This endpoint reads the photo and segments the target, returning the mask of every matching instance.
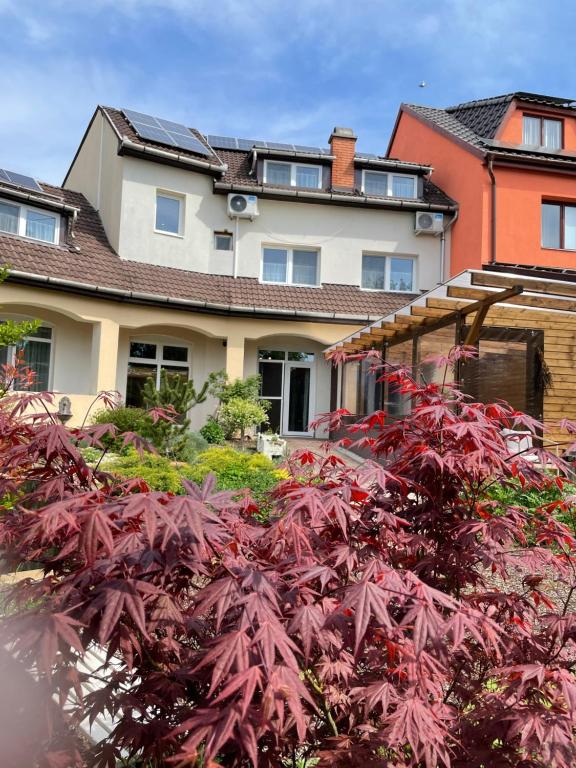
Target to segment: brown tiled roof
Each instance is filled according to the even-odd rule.
[[[94,293],[98,287],[102,297],[115,298],[105,290],[122,291],[124,300],[144,302],[163,302],[168,300],[190,302],[189,311],[223,312],[233,314],[278,314],[288,317],[297,315],[320,319],[330,316],[336,321],[361,321],[381,316],[399,308],[413,299],[413,295],[362,291],[356,286],[331,284],[311,288],[263,284],[253,278],[219,276],[123,260],[115,253],[108,241],[98,214],[81,194],[42,183],[45,193],[67,205],[77,207],[80,211],[69,246],[50,245],[0,233],[0,263],[9,265],[13,273],[13,279],[37,282],[44,285],[46,277],[53,281],[52,286],[62,290],[69,288]],[[57,281],[69,281],[69,287]]]
[[[289,192],[293,195],[297,191],[308,193],[316,191],[308,188],[284,187],[270,184],[263,185],[250,172],[250,153],[237,150],[219,150],[219,155],[223,162],[227,164],[228,168],[221,180],[221,184],[226,184],[233,188],[250,188],[256,193],[276,193]],[[445,206],[450,209],[456,208],[457,203],[432,182],[425,180],[423,195],[421,202],[427,205]],[[337,189],[337,195],[348,197],[352,203],[355,198],[364,201],[367,196],[358,189],[348,190]],[[392,199],[388,197],[382,196],[383,205]],[[414,200],[407,200],[411,205],[419,202]],[[318,190],[318,192],[328,192],[331,190]]]
[[[504,160],[513,160],[552,164],[565,167],[576,166],[576,154],[565,150],[552,151],[502,143],[494,138],[503,120],[509,105],[515,99],[521,102],[573,110],[572,100],[568,99],[524,92],[515,92],[500,96],[468,102],[444,109],[412,104],[402,104],[401,109],[412,113],[483,153],[488,153]]]

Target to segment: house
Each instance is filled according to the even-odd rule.
[[[133,111],[98,106],[60,188],[0,169],[0,261],[10,265],[10,277],[0,288],[0,304],[3,318],[39,318],[43,325],[25,346],[26,361],[37,373],[37,387],[71,398],[72,424],[81,421],[98,390],[117,390],[128,405],[141,404],[143,382],[165,370],[203,383],[210,372],[225,368],[231,378],[262,373],[262,396],[271,402],[270,427],[286,435],[308,435],[310,418],[330,407],[330,367],[323,358],[322,349],[442,282],[450,248],[449,227],[457,212],[456,203],[431,182],[432,167],[358,152],[353,131],[337,127],[324,148],[206,135],[180,124]],[[208,401],[192,410],[192,426],[199,429],[215,405]],[[6,349],[5,360],[16,353]]]
[[[576,106],[573,100],[524,92],[516,92],[505,95],[472,101],[444,109],[408,104],[401,105],[388,150],[389,154],[410,161],[431,163],[435,169],[434,179],[444,191],[459,202],[459,218],[453,229],[450,274],[455,275],[465,270],[500,264],[505,271],[511,266],[574,269],[576,264]]]

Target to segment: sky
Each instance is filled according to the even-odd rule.
[[[194,126],[207,133],[325,146],[334,125],[353,127],[358,136],[358,150],[384,154],[400,102],[445,106],[517,90],[576,98],[574,31],[576,19],[574,0],[310,0],[0,0],[0,166],[56,184],[61,183],[97,104],[135,109]]]

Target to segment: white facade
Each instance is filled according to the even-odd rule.
[[[235,276],[263,281],[263,249],[285,249],[289,278],[295,251],[317,251],[316,285],[307,288],[321,296],[322,286],[331,284],[361,287],[363,255],[413,259],[411,294],[431,289],[442,280],[442,238],[414,233],[415,210],[396,211],[376,206],[359,206],[258,197],[259,216],[249,219],[231,219],[227,212],[227,193],[215,191],[214,176],[192,166],[182,167],[143,157],[119,153],[120,138],[101,110],[97,110],[65,181],[65,187],[83,193],[99,213],[109,240],[121,259],[215,275]],[[330,408],[331,369],[321,354],[325,346],[343,336],[346,327],[321,316],[297,320],[283,319],[280,312],[267,318],[200,316],[193,313],[123,307],[102,302],[83,325],[85,303],[76,312],[76,323],[71,324],[61,315],[54,323],[53,387],[61,393],[74,393],[84,399],[103,388],[115,388],[123,399],[130,398],[131,377],[137,377],[138,360],[131,356],[131,345],[176,345],[188,348],[189,374],[199,389],[211,371],[226,369],[231,378],[267,372],[274,389],[262,394],[273,400],[277,419],[274,428],[285,434],[326,434],[308,431],[308,422]],[[191,411],[192,429],[199,429],[213,411],[216,403],[208,401]],[[179,201],[179,215],[174,216],[168,230],[157,216],[158,195],[169,211],[175,199]],[[230,233],[233,245],[232,250],[216,249],[215,233]],[[349,334],[360,327],[351,320],[347,327]],[[333,306],[331,312],[347,312],[351,309]],[[263,349],[275,359],[265,363]],[[144,377],[150,360],[141,362]],[[378,266],[392,261],[376,259]],[[156,286],[150,285],[148,293],[155,294]],[[386,286],[391,284],[386,266]]]
[[[135,157],[117,155],[118,139],[109,123],[98,112],[68,176],[65,186],[84,193],[100,214],[111,243],[123,259],[211,274],[233,275],[233,251],[220,251],[215,249],[214,232],[229,231],[236,240],[237,276],[260,279],[262,274],[262,253],[264,247],[300,247],[317,249],[319,256],[319,282],[361,286],[362,253],[406,256],[415,258],[415,283],[413,292],[432,289],[441,279],[441,238],[427,235],[414,235],[414,211],[398,212],[375,207],[367,210],[359,207],[264,199],[258,200],[259,216],[252,221],[247,219],[233,220],[227,215],[227,195],[214,193],[212,176],[190,169],[175,167]],[[179,235],[155,230],[157,193],[179,196],[182,202],[182,227]]]

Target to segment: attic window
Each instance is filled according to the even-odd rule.
[[[364,170],[362,173],[362,192],[367,195],[386,196],[390,197],[415,199],[417,186],[415,176],[406,175]]]
[[[49,243],[58,243],[59,229],[59,216],[27,206],[13,203],[0,199],[0,232],[12,234],[31,239]]]
[[[522,143],[528,146],[541,147],[552,150],[562,149],[563,145],[563,121],[559,119],[551,119],[538,116],[523,114],[523,136]]]
[[[289,186],[316,189],[320,189],[322,180],[321,167],[313,165],[283,162],[271,161],[266,160],[264,164],[264,183],[282,186]]]

